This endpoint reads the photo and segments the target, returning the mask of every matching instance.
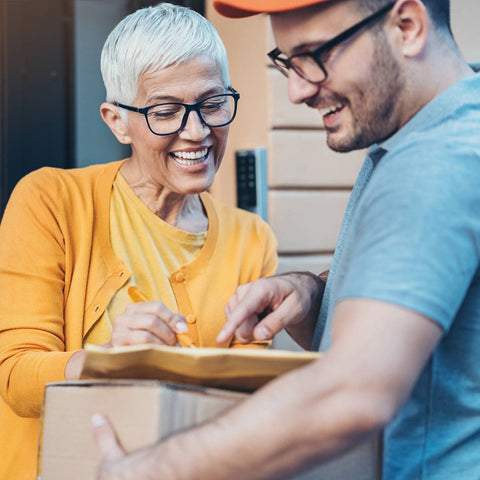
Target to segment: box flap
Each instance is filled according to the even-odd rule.
[[[86,358],[82,373],[82,378],[128,378],[155,379],[171,382],[205,386],[250,392],[262,386],[272,379],[286,372],[321,358],[321,354],[317,352],[299,352],[257,349],[188,348],[148,345],[108,348],[86,345]]]

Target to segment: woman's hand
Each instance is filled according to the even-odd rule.
[[[85,353],[83,349],[74,353],[70,358],[67,363],[65,367],[65,379],[69,381],[78,380],[80,376],[83,366],[85,359]]]
[[[294,272],[260,280],[238,287],[236,292],[230,299],[225,309],[227,320],[217,339],[219,343],[234,335],[240,343],[246,343],[255,340],[270,340],[285,327],[298,343],[305,348],[310,348],[324,289],[324,281],[315,275],[308,272]]]
[[[177,333],[184,333],[188,331],[188,327],[184,316],[180,314],[172,312],[162,303],[158,301],[145,302],[135,303],[128,305],[124,313],[115,318],[111,337],[110,346],[117,346],[153,343],[163,345],[176,346],[180,345],[176,336]]]

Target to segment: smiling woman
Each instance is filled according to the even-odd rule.
[[[7,206],[0,230],[0,287],[7,302],[0,305],[0,451],[0,478],[34,479],[39,415],[45,383],[79,378],[84,356],[83,349],[86,342],[111,346],[145,343],[178,345],[178,335],[186,333],[196,347],[267,347],[267,342],[241,345],[229,338],[219,346],[215,340],[225,321],[224,307],[239,285],[273,274],[277,266],[276,242],[269,226],[256,215],[220,204],[208,193],[225,152],[230,122],[234,121],[239,95],[230,84],[225,49],[215,29],[205,18],[187,8],[164,4],[139,10],[121,21],[107,39],[102,54],[102,71],[108,100],[100,106],[101,116],[120,143],[131,145],[131,156],[117,162],[70,170],[46,168],[33,172],[19,182]],[[127,291],[135,285],[150,301],[132,303]]]
[[[102,116],[120,142],[129,143],[132,148],[132,156],[119,171],[131,182],[139,197],[144,198],[154,211],[162,210],[165,203],[176,194],[198,194],[211,186],[224,154],[229,129],[228,125],[234,118],[235,109],[230,100],[234,94],[224,84],[220,68],[212,60],[202,56],[177,65],[172,65],[155,72],[142,74],[138,83],[138,91],[131,107],[118,102],[101,104]],[[183,201],[178,201],[173,209],[177,222],[184,220]],[[127,122],[123,121],[122,109],[127,111]],[[216,116],[211,113],[212,105],[217,107]],[[218,113],[219,102],[223,109]],[[212,121],[219,125],[214,127]]]

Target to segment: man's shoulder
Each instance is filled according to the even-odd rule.
[[[386,148],[390,157],[399,155],[438,156],[451,156],[453,152],[458,156],[466,153],[480,155],[480,106],[480,73],[459,80],[426,104],[399,130],[383,144]]]
[[[381,162],[385,166],[388,162],[392,168],[400,161],[403,169],[407,168],[409,172],[416,171],[426,173],[444,167],[453,169],[460,168],[467,162],[472,169],[480,168],[480,97],[471,102],[454,103],[448,111],[439,112],[436,108],[430,110],[427,122],[419,123],[412,127],[389,147]]]

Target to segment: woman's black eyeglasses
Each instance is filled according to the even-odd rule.
[[[151,132],[156,135],[163,136],[172,135],[183,129],[188,121],[188,117],[191,111],[195,111],[204,125],[213,128],[222,127],[231,123],[234,119],[236,115],[238,99],[240,98],[240,94],[229,85],[228,89],[230,93],[212,95],[194,104],[188,104],[177,102],[163,103],[141,108],[133,107],[116,102],[112,102],[115,106],[144,115],[148,126]]]

